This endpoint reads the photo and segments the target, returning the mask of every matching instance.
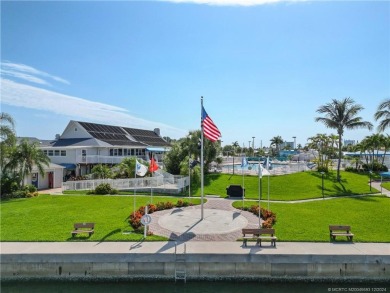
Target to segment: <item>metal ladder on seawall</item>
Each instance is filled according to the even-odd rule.
[[[186,282],[186,243],[183,244],[183,252],[181,253],[178,252],[178,246],[176,241],[175,243],[175,282],[177,282],[177,280],[183,280],[185,284]]]

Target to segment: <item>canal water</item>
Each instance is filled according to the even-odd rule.
[[[308,293],[343,292],[390,292],[390,281],[385,283],[372,282],[368,283],[355,282],[339,283],[285,282],[259,282],[207,281],[189,281],[186,283],[181,282],[175,283],[172,281],[122,281],[118,282],[112,281],[99,282],[83,281],[70,281],[66,282],[60,281],[7,281],[1,283],[1,293],[11,292],[48,293],[63,293],[67,292],[78,293],[85,293],[89,292],[100,293],[107,292],[111,293],[124,292],[135,292],[140,293],[144,292],[151,293],[234,293],[238,292],[253,293],[295,293],[293,292]]]

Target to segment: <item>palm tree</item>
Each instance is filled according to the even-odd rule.
[[[0,173],[2,173],[4,168],[6,164],[7,159],[16,143],[16,136],[14,130],[14,119],[8,114],[4,112],[0,113]]]
[[[234,154],[233,155],[237,154],[236,153],[237,147],[239,147],[239,145],[238,141],[234,141],[236,142],[232,143]]]
[[[43,152],[38,146],[36,142],[31,143],[25,139],[20,142],[11,154],[10,160],[8,164],[11,169],[17,170],[20,180],[19,185],[23,187],[24,185],[24,179],[27,175],[31,174],[33,167],[36,166],[41,176],[44,176],[44,165],[49,166],[50,158],[46,155]]]
[[[134,178],[135,176],[136,159],[133,157],[128,157],[124,159],[123,159],[119,165],[119,169],[120,173],[124,175],[126,179],[127,178]]]
[[[275,145],[276,149],[276,152],[279,153],[279,147],[283,142],[283,140],[281,136],[277,136],[273,137],[270,141],[271,141],[271,145]]]
[[[325,117],[316,117],[314,121],[324,123],[327,128],[336,129],[339,137],[338,148],[338,157],[337,176],[337,180],[340,181],[340,169],[342,154],[342,139],[345,129],[367,128],[371,130],[373,126],[370,122],[361,120],[363,119],[357,116],[360,111],[364,109],[361,105],[355,103],[354,99],[346,98],[342,100],[333,99],[331,103],[326,104],[319,107],[316,112],[325,115]]]
[[[92,168],[91,173],[98,177],[98,179],[102,179],[111,178],[112,174],[112,172],[110,168],[106,165],[98,164]]]
[[[386,99],[388,100],[383,101],[378,107],[377,111],[374,116],[376,120],[383,119],[380,123],[378,127],[378,131],[380,132],[384,132],[385,129],[389,127],[390,127],[390,99]]]

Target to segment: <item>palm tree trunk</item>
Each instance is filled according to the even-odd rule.
[[[342,148],[342,134],[341,132],[337,133],[339,134],[339,151],[338,158],[337,175],[337,181],[341,182],[340,181],[341,179],[340,176],[340,168],[341,164]]]

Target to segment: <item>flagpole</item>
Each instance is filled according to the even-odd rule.
[[[270,173],[269,171],[270,167],[269,169],[270,163],[269,158],[268,156],[267,163],[267,170],[269,174],[268,175],[268,192],[267,196],[268,200],[268,210],[270,210],[269,204],[270,204],[269,200],[270,192]]]
[[[242,205],[243,209],[244,207],[244,200],[245,192],[244,177],[244,169],[245,161],[244,163],[245,157],[242,157],[241,167],[242,171],[243,187]],[[243,145],[244,147],[244,144]],[[233,167],[234,169],[234,166]]]
[[[136,180],[137,176],[136,178],[137,170],[137,160],[135,156],[135,173],[134,188],[133,206],[133,213],[135,212],[136,206],[136,202],[135,198],[136,194],[136,182],[137,184]]]
[[[152,174],[150,175],[152,175],[151,180],[151,202],[150,202],[152,205],[153,188],[153,183],[154,167],[154,163],[153,154],[152,152],[151,163],[153,162]]]
[[[203,220],[204,213],[203,212],[204,194],[204,154],[203,150],[204,146],[203,124],[201,121],[201,220]],[[202,122],[202,118],[203,100],[203,96],[201,96],[201,120]]]
[[[261,228],[261,207],[260,202],[262,190],[262,171],[260,163],[259,164],[259,228]]]

